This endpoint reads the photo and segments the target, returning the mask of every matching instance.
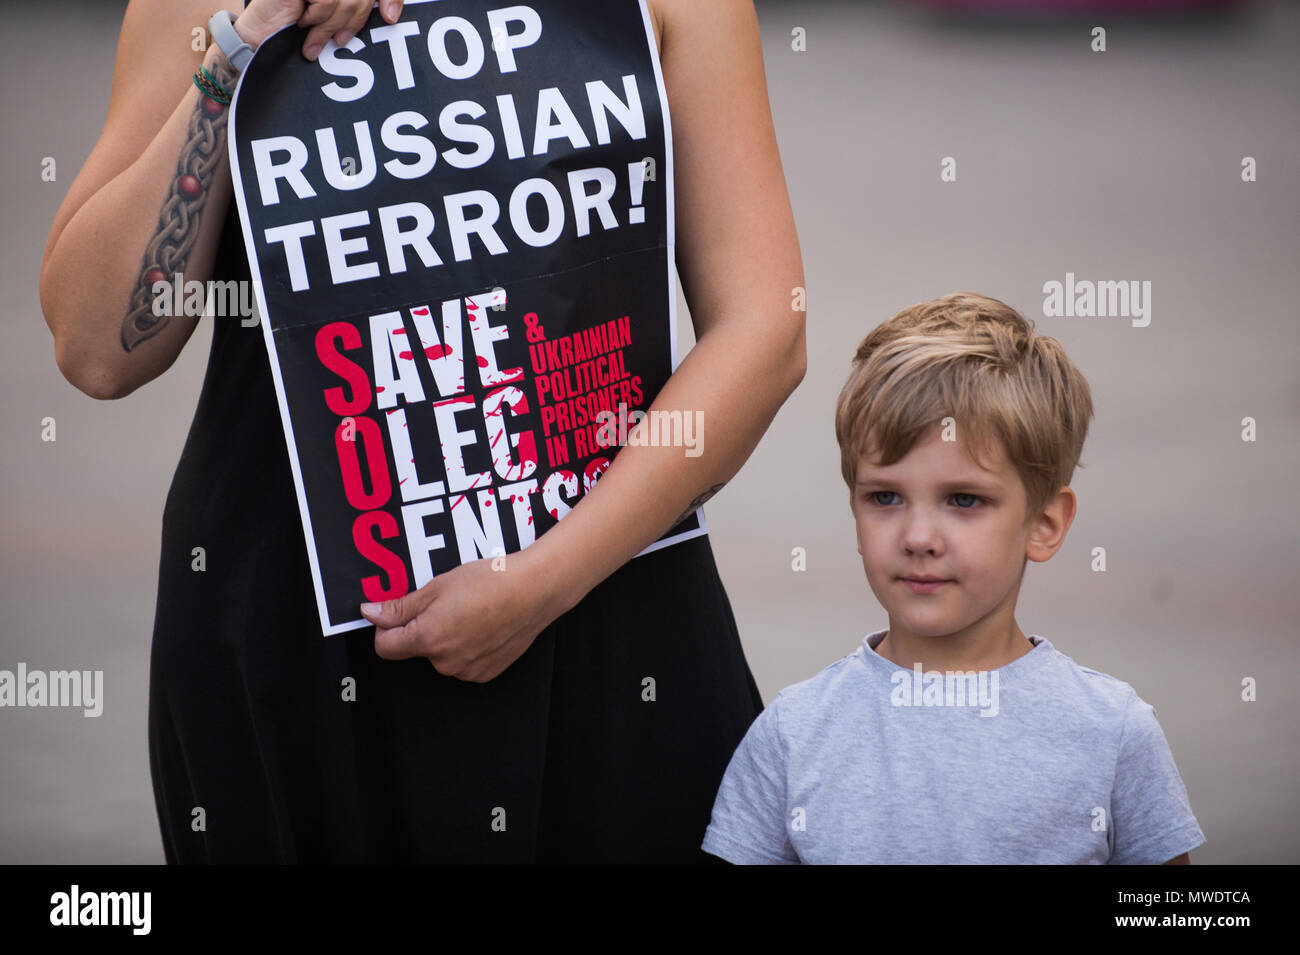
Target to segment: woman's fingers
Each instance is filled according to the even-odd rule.
[[[297,25],[304,27],[322,23],[333,13],[339,0],[306,0],[305,8],[297,21]]]
[[[339,46],[346,46],[350,40],[361,28],[369,18],[372,8],[371,3],[366,3],[354,13],[352,17],[345,23],[343,28],[334,35],[334,42]]]
[[[347,40],[366,21],[373,6],[372,0],[322,0],[322,2],[310,4],[298,22],[298,26],[312,26],[304,42],[303,53],[307,59],[315,61],[326,42],[342,31],[348,29]]]

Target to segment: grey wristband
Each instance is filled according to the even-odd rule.
[[[237,73],[241,73],[253,56],[253,48],[242,39],[234,27],[232,16],[228,10],[222,9],[211,16],[207,27],[214,40],[225,56],[232,69]]]

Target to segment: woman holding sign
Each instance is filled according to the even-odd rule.
[[[86,394],[122,398],[167,370],[194,330],[198,316],[158,310],[159,288],[173,281],[252,282],[225,136],[233,92],[251,54],[287,26],[306,60],[346,71],[382,52],[390,78],[421,74],[423,50],[450,76],[478,49],[502,69],[491,125],[505,150],[545,139],[537,90],[634,89],[666,95],[672,111],[648,110],[650,142],[671,142],[656,182],[671,183],[668,239],[696,327],[697,345],[653,389],[628,393],[647,421],[614,429],[619,447],[593,458],[535,538],[504,556],[467,560],[396,597],[359,608],[371,625],[322,637],[318,587],[281,414],[280,372],[255,321],[217,317],[200,402],[166,502],[151,668],[149,737],[154,790],[168,862],[710,862],[699,847],[728,758],[762,706],[697,509],[736,474],[805,372],[802,265],[768,105],[757,19],[750,0],[570,0],[530,6],[490,0],[320,0],[131,0],[124,19],[106,128],[56,216],[42,266],[41,299],[62,373]],[[534,404],[548,403],[547,424],[576,435],[575,375],[631,379],[617,342],[667,333],[627,288],[625,327],[608,315],[609,353],[579,369],[584,339],[543,339],[542,325],[565,325],[563,311],[490,319],[533,344]],[[599,231],[653,222],[651,196],[619,222],[590,215],[596,232],[567,228],[555,247],[581,252]],[[644,440],[655,413],[696,423],[692,448]],[[577,110],[567,135],[608,145],[611,128]],[[542,490],[511,495],[519,515],[547,505]],[[509,55],[529,67],[527,92],[509,86]],[[412,452],[432,443],[411,421]],[[247,84],[235,112],[266,88]],[[617,275],[615,257],[589,266]],[[486,325],[465,340],[482,347]]]

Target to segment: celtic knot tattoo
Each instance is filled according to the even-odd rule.
[[[171,315],[155,315],[153,285],[158,282],[170,282],[176,273],[182,273],[199,231],[200,216],[209,194],[215,169],[224,154],[228,108],[202,93],[187,126],[187,140],[179,156],[177,171],[161,211],[158,230],[147,246],[140,272],[121,331],[123,348],[128,352],[164,328]],[[214,57],[210,71],[224,87],[232,89],[237,76],[223,57]],[[170,287],[160,294],[172,295]]]

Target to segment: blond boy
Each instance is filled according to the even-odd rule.
[[[908,308],[870,333],[860,344],[836,411],[836,428],[865,577],[888,616],[889,628],[868,634],[855,652],[781,692],[753,723],[725,771],[702,848],[735,863],[1183,863],[1205,841],[1153,709],[1127,683],[1076,663],[1042,636],[1024,634],[1013,617],[1026,563],[1047,561],[1060,549],[1075,513],[1076,497],[1068,485],[1080,456],[1093,410],[1087,382],[1054,339],[1036,336],[1032,324],[1001,302],[965,291]]]

